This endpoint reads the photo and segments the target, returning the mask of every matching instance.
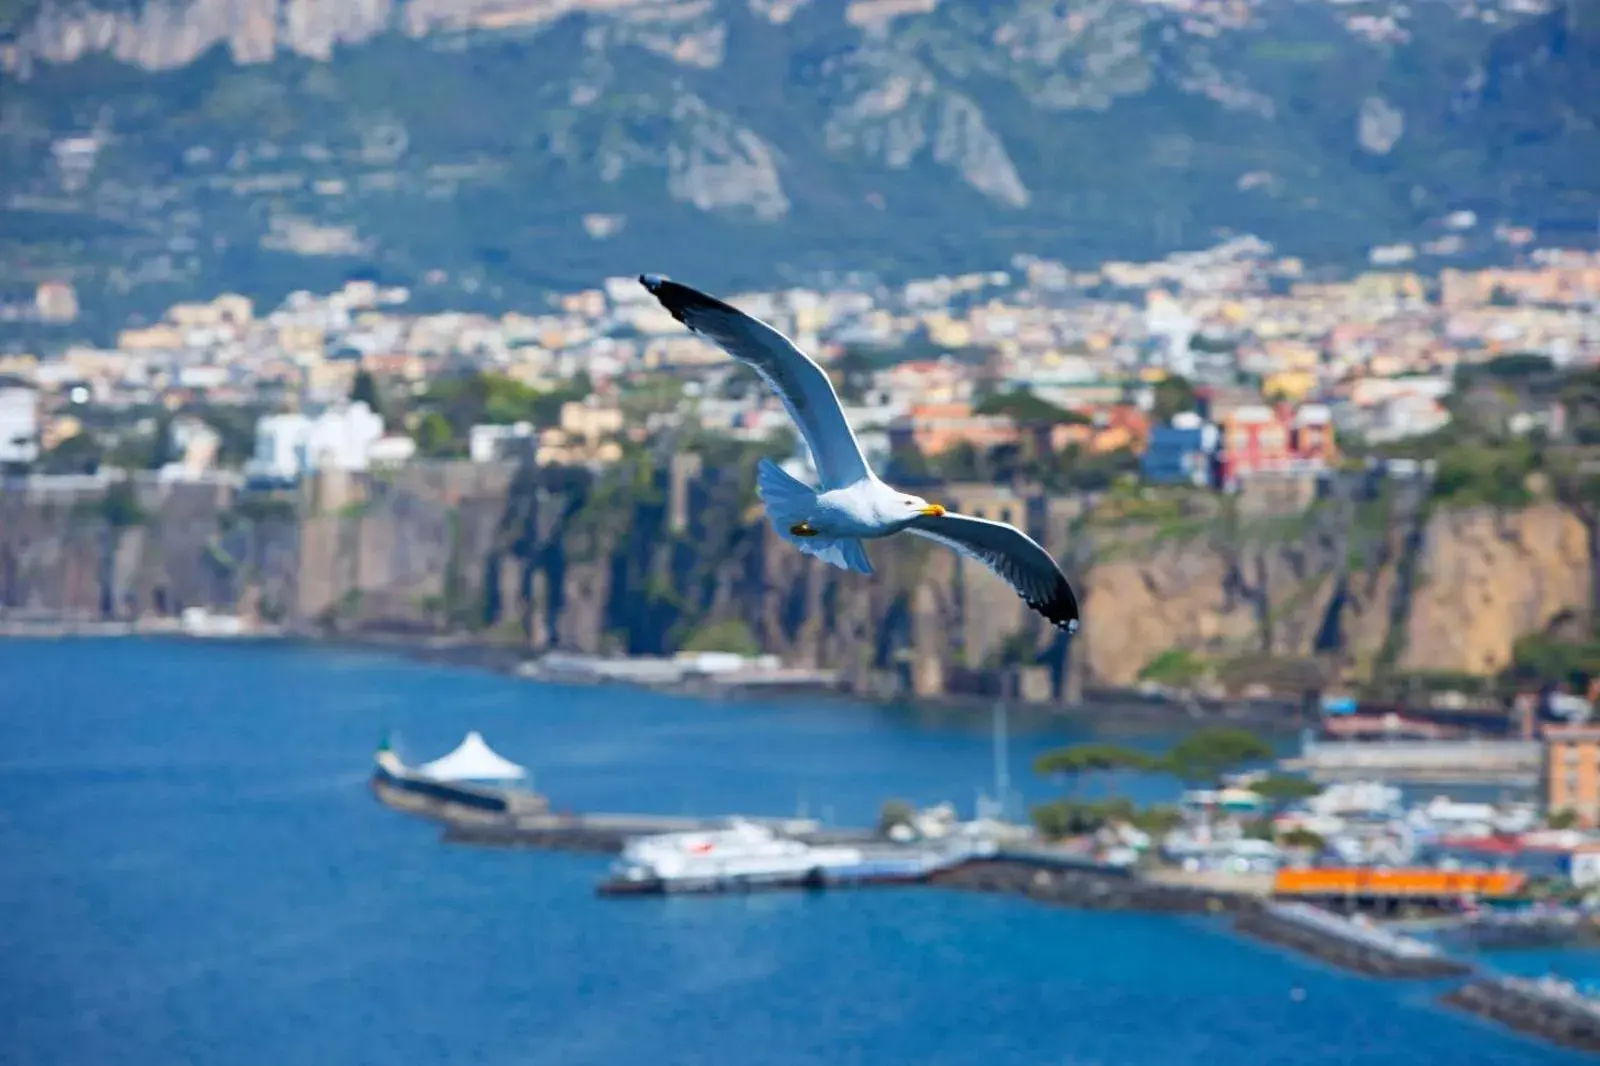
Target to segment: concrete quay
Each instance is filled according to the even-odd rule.
[[[1443,995],[1441,1002],[1535,1037],[1563,1046],[1591,1052],[1600,1052],[1600,1004],[1586,998],[1567,987],[1545,982],[1514,978],[1492,978],[1470,982]]]
[[[1285,771],[1304,773],[1320,782],[1376,777],[1399,782],[1452,784],[1487,783],[1529,786],[1537,781],[1543,750],[1537,741],[1470,738],[1437,740],[1309,741],[1300,755],[1279,761]]]

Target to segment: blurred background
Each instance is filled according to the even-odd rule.
[[[436,755],[485,722],[556,807],[703,816],[798,805],[854,827],[993,787],[981,812],[1034,823],[1040,843],[1193,874],[1272,876],[1291,865],[1511,868],[1578,915],[1600,840],[1600,732],[1589,727],[1600,676],[1600,2],[1475,0],[0,0],[0,636],[0,683],[0,898],[22,917],[1,938],[0,1004],[27,1018],[18,1061],[366,1061],[530,1061],[526,1033],[564,1031],[534,1061],[585,1062],[679,1048],[675,1061],[1214,1062],[1217,1056],[1374,1063],[1424,1047],[1461,1061],[1552,1061],[1550,1048],[1477,1032],[1416,999],[1239,947],[1201,925],[1067,916],[1042,948],[1030,912],[968,901],[738,904],[741,924],[631,910],[627,935],[575,885],[597,871],[433,846],[359,791],[367,750],[398,728]],[[662,272],[770,321],[826,366],[870,460],[896,485],[1029,531],[1061,561],[1084,603],[1082,634],[1067,642],[986,570],[934,546],[875,544],[871,579],[812,564],[766,528],[753,485],[759,456],[812,475],[785,411],[755,375],[683,329],[635,281]],[[1594,953],[1566,946],[1510,967],[1593,976]],[[1233,1006],[1173,963],[1202,958],[1246,992]],[[1001,700],[1022,748],[1013,787],[989,715]],[[421,1045],[382,1022],[397,1005],[447,1035]],[[173,637],[298,638],[328,647],[196,646]],[[818,948],[831,937],[873,940],[851,971]],[[520,678],[368,658],[356,644]],[[1183,1035],[1152,1050],[1142,1024],[1157,1010]],[[617,986],[634,942],[666,954]],[[448,1004],[404,973],[456,973]],[[944,984],[914,982],[922,951],[944,962]],[[1347,777],[1381,785],[1297,807]],[[643,1035],[631,1046],[607,1019],[631,1009]],[[1100,942],[1064,966],[1049,943]],[[604,699],[568,683],[643,684]],[[315,1021],[334,985],[342,1029]]]

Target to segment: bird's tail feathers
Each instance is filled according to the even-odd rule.
[[[781,532],[787,532],[789,527],[810,518],[815,508],[817,492],[786,472],[770,458],[761,458],[757,468],[757,489],[769,516]]]
[[[791,527],[812,518],[817,492],[787,473],[776,462],[764,457],[758,464],[757,474],[758,490],[769,518],[779,535],[805,553],[844,570],[870,575],[874,572],[864,546],[859,540],[851,538],[800,537],[790,532]]]

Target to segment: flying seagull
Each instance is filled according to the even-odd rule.
[[[826,372],[778,331],[722,301],[658,275],[645,274],[638,280],[678,321],[755,370],[780,397],[811,452],[821,484],[816,490],[790,476],[768,457],[758,465],[758,490],[776,531],[804,552],[842,569],[870,575],[873,571],[862,542],[904,532],[935,541],[979,562],[1007,581],[1033,610],[1070,635],[1079,629],[1079,608],[1075,594],[1062,571],[1045,549],[1014,526],[947,511],[943,506],[887,486],[870,470]]]

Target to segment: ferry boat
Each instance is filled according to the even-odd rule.
[[[765,826],[734,818],[725,828],[710,831],[662,834],[629,841],[599,890],[602,895],[633,895],[743,891],[761,888],[810,887],[875,883],[915,883],[939,870],[995,853],[994,842],[975,840],[944,843],[934,847],[871,843],[843,845],[815,845],[780,835]]]

